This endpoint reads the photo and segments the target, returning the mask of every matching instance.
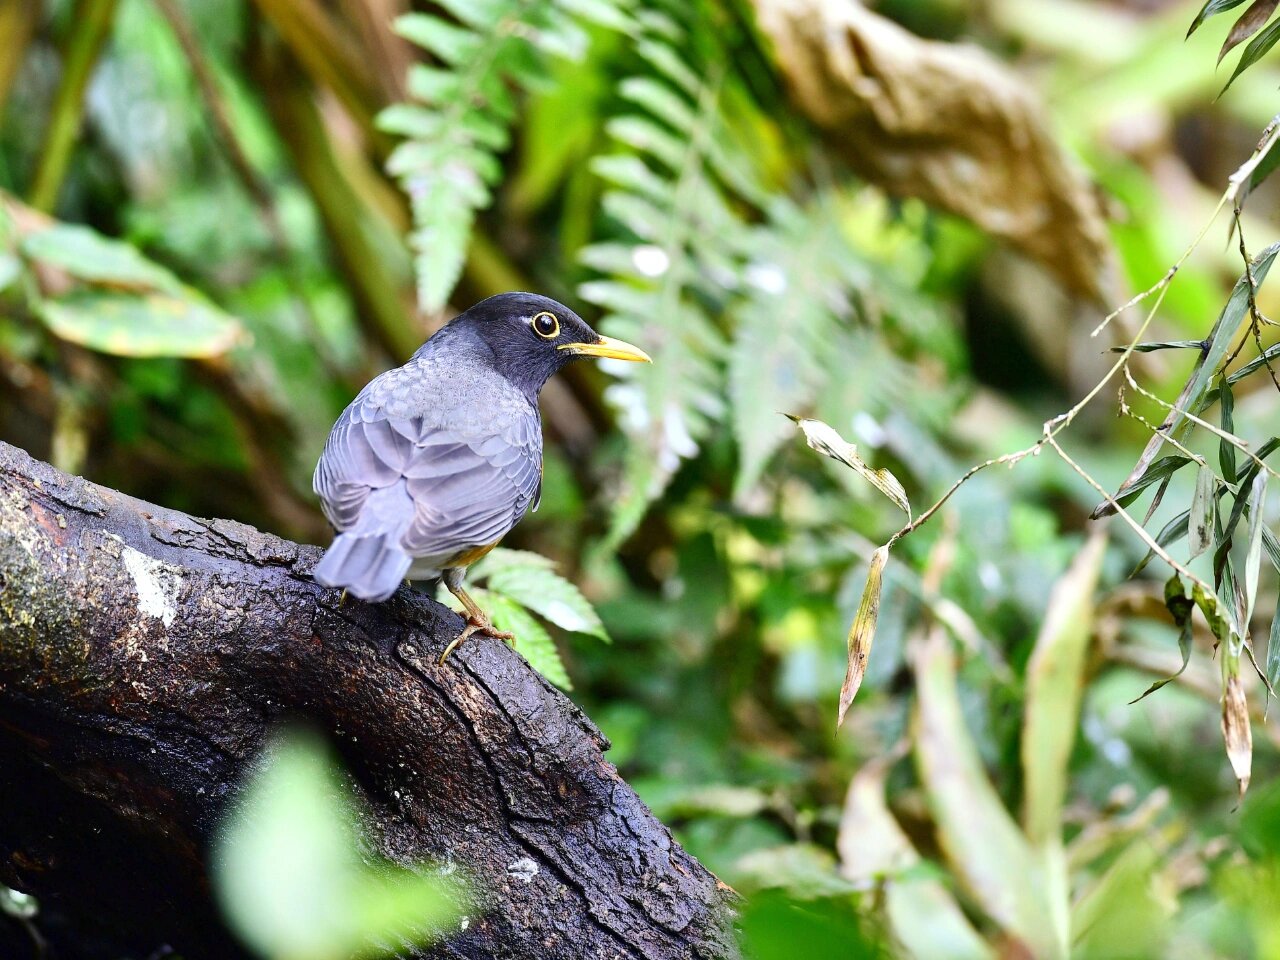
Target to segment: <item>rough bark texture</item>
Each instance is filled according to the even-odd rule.
[[[425,955],[461,958],[713,958],[733,955],[732,894],[676,843],[601,755],[608,744],[591,722],[502,643],[485,638],[465,645],[441,668],[435,658],[462,625],[455,613],[407,590],[382,605],[345,604],[308,576],[320,552],[226,520],[198,520],[62,474],[0,443],[0,880],[42,899],[44,931],[62,947],[60,957],[148,955],[168,945],[187,958],[240,956],[211,906],[205,860],[212,831],[274,723],[301,715],[335,740],[366,806],[365,829],[384,855],[404,863],[448,857],[477,875],[483,903],[467,926]]]

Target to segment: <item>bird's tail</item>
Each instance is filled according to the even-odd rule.
[[[359,599],[377,602],[389,598],[399,586],[409,569],[413,558],[400,547],[400,537],[412,512],[405,516],[405,505],[392,502],[383,503],[378,491],[367,502],[355,527],[337,536],[313,572],[314,579],[325,587],[344,588]],[[388,500],[396,499],[394,488],[387,488]],[[386,515],[387,522],[380,522],[380,515]],[[407,505],[410,512],[413,504],[410,500]]]

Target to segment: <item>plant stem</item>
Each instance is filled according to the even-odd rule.
[[[79,134],[83,112],[84,95],[93,69],[109,34],[118,0],[78,0],[71,19],[73,24],[63,59],[62,81],[55,97],[36,174],[29,195],[30,204],[38,210],[50,213],[55,205],[69,165],[72,149]]]

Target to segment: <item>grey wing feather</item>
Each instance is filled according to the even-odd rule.
[[[418,416],[387,416],[404,408],[387,401],[387,386],[376,381],[342,415],[332,431],[314,476],[313,486],[332,525],[341,532],[360,526],[371,493],[404,480],[413,504],[413,520],[399,537],[400,546],[412,556],[440,562],[469,548],[491,544],[502,538],[539,499],[541,478],[541,432],[536,409],[503,407],[483,430],[473,422],[464,422],[462,427],[431,422],[444,419],[443,410],[429,410]]]

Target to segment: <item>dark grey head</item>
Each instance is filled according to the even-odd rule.
[[[499,373],[531,396],[535,396],[549,378],[565,365],[576,358],[589,356],[648,362],[650,358],[641,349],[622,341],[600,335],[572,310],[555,300],[531,293],[512,292],[493,296],[476,304],[457,316],[433,336],[423,350],[442,347],[447,343],[465,343],[492,358],[491,364]]]

